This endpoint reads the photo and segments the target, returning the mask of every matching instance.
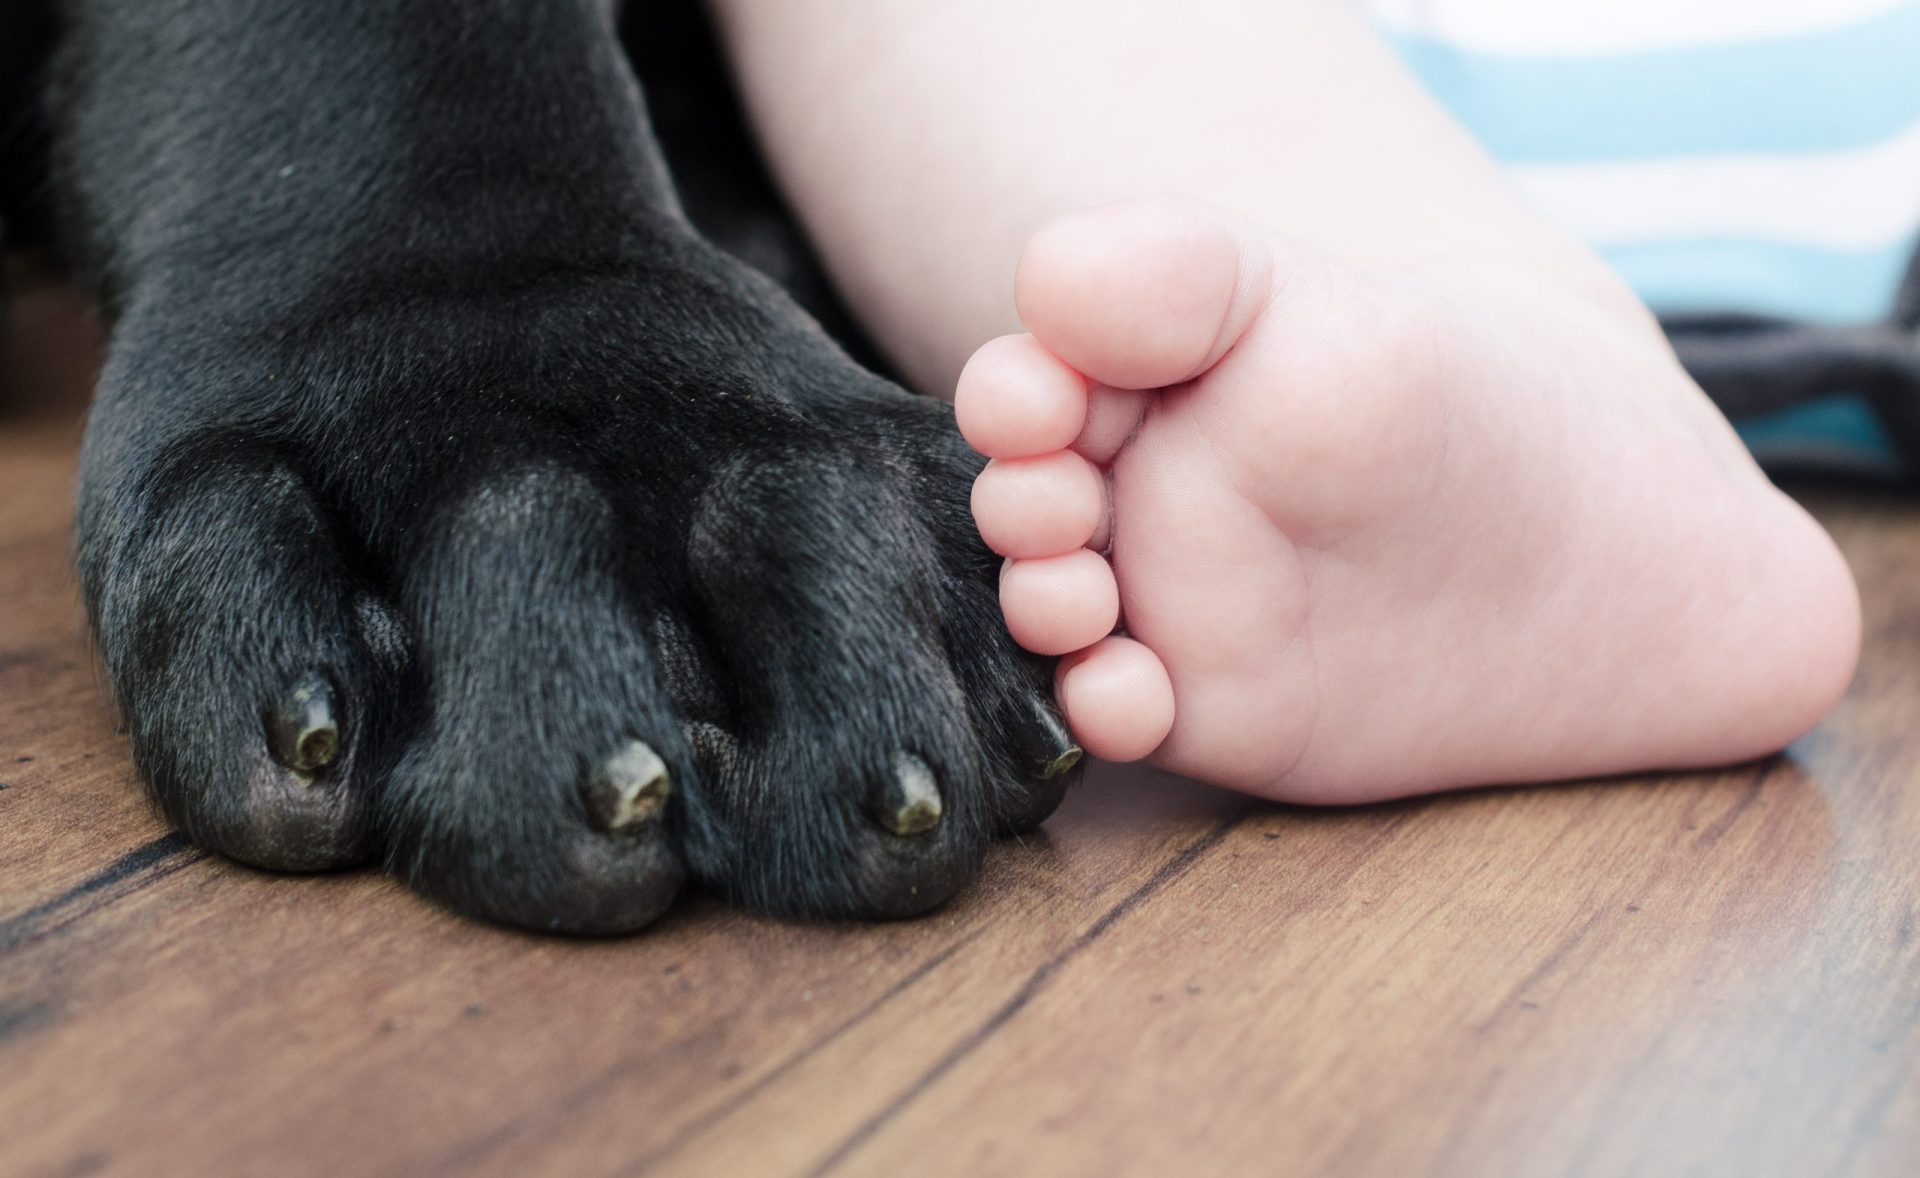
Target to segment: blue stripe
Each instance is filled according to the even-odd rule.
[[[1705,153],[1829,151],[1871,145],[1911,128],[1920,118],[1920,2],[1827,32],[1745,43],[1589,57],[1523,57],[1462,50],[1439,40],[1388,32],[1386,36],[1426,87],[1499,159],[1512,164],[1696,155]]]
[[[1796,460],[1819,465],[1852,467],[1865,473],[1898,476],[1903,466],[1897,449],[1869,405],[1857,395],[1839,394],[1759,418],[1736,423],[1741,438],[1760,461],[1789,462]]]
[[[1882,248],[1854,251],[1798,246],[1757,239],[1687,239],[1624,244],[1601,249],[1601,253],[1649,305],[1661,312],[1742,311],[1832,325],[1883,321],[1891,312],[1901,280],[1916,245],[1913,235]]]

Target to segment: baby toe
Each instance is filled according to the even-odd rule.
[[[1088,415],[1088,391],[1085,379],[1027,335],[1012,335],[991,340],[976,351],[961,373],[955,392],[955,411],[961,433],[976,451],[993,458],[1031,457],[1065,449],[1079,436]]]
[[[972,511],[982,538],[993,551],[1010,558],[1054,557],[1087,546],[1103,526],[1108,509],[1105,477],[1082,457],[1067,450],[1033,458],[992,460],[976,479],[972,492]]]
[[[1167,737],[1174,721],[1174,696],[1168,673],[1158,657],[1147,647],[1126,637],[1110,636],[1060,662],[1056,675],[1056,695],[1077,739],[1088,752],[1108,761],[1134,761],[1151,755]]]
[[[1082,649],[1111,633],[1118,621],[1119,605],[1118,587],[1111,568],[1103,557],[1084,548],[1059,556],[1010,562],[1001,577],[1000,600],[1010,633],[1021,646],[1040,655],[1059,655]]]
[[[1093,380],[1121,389],[1152,389],[1183,383],[1209,368],[1234,344],[1263,306],[1274,262],[1263,239],[1220,211],[1194,202],[1151,200],[1119,203],[1062,216],[1040,229],[1025,248],[1016,276],[1016,303],[1022,320],[1049,352]]]

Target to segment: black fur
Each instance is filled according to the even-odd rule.
[[[14,2],[0,6],[0,243],[44,243],[47,236],[46,152],[49,122],[45,105],[46,72],[54,30],[51,10],[42,4]]]
[[[705,240],[681,213],[606,0],[74,0],[64,9],[50,101],[63,244],[113,320],[112,342],[84,445],[77,551],[86,600],[144,774],[168,817],[199,843],[268,867],[315,870],[379,855],[408,882],[464,911],[531,927],[601,932],[636,928],[661,913],[687,876],[761,911],[816,915],[902,915],[937,905],[971,876],[987,838],[1039,823],[1066,788],[1075,751],[1048,704],[1048,667],[1014,649],[997,616],[994,560],[973,534],[965,497],[976,467],[945,411],[858,366],[772,283]],[[611,755],[638,739],[666,762],[674,789],[662,816],[609,833],[583,790]],[[923,765],[938,782],[944,811],[933,830],[898,835],[872,816]],[[328,696],[340,743],[317,771],[279,742],[288,709]]]

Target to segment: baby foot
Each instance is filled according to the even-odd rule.
[[[1210,208],[1154,202],[1111,206],[1057,220],[1031,241],[1017,274],[1017,305],[1032,334],[994,339],[972,357],[955,402],[966,438],[992,460],[974,485],[974,515],[986,542],[1007,558],[1000,603],[1015,639],[1038,654],[1066,654],[1056,684],[1063,710],[1086,749],[1290,801],[1359,802],[1448,787],[1728,762],[1772,751],[1809,729],[1845,689],[1858,651],[1858,602],[1847,568],[1818,524],[1766,480],[1634,300],[1550,275],[1431,270],[1414,276],[1361,271]]]

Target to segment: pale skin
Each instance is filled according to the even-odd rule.
[[[975,487],[975,517],[988,544],[1009,559],[1001,601],[1016,640],[1061,660],[1059,702],[1087,750],[1290,801],[1359,802],[1446,788],[1730,762],[1776,750],[1817,723],[1850,681],[1859,642],[1858,600],[1846,566],[1821,528],[1763,478],[1732,431],[1675,362],[1650,314],[1595,256],[1524,204],[1476,145],[1414,84],[1353,8],[1336,0],[968,0],[719,0],[717,7],[763,140],[789,194],[857,313],[915,384],[954,393],[962,432],[991,462]]]

